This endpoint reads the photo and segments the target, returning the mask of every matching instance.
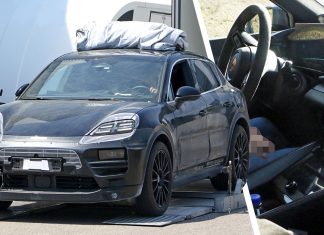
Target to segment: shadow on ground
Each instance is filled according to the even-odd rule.
[[[98,225],[107,220],[124,216],[136,215],[130,206],[123,206],[106,203],[100,203],[98,204],[64,204],[53,206],[48,209],[45,205],[41,209],[26,213],[6,219],[6,221],[14,222],[29,223],[63,224]],[[205,180],[187,186],[177,190],[185,191],[208,192],[214,192],[214,189],[210,185],[209,181]],[[221,216],[228,215],[228,213],[210,213],[191,219],[190,217],[179,223],[192,223],[205,221],[214,219]],[[17,202],[11,209],[13,211],[18,210],[21,206],[26,208],[27,206]],[[245,213],[245,209],[233,211],[230,213]],[[183,201],[186,199],[177,198],[174,202],[178,200]]]

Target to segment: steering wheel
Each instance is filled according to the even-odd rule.
[[[218,65],[220,69],[232,85],[242,90],[249,107],[260,83],[266,63],[270,45],[271,33],[271,23],[270,16],[267,10],[264,6],[257,4],[248,7],[241,13],[234,23],[226,39],[219,58]],[[258,14],[260,25],[258,41],[244,31],[246,24],[256,15]]]

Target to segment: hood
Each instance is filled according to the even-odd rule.
[[[21,100],[0,106],[0,112],[3,117],[3,135],[24,136],[64,137],[83,136],[98,125],[104,119],[110,115],[121,113],[136,113],[144,108],[152,105],[152,103],[143,102],[101,101],[69,101],[47,100]]]

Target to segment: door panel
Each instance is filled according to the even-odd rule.
[[[206,110],[206,104],[203,98],[201,97],[194,101],[187,101],[181,104],[179,108],[174,111],[176,131],[177,131],[178,146],[180,153],[180,165],[179,169],[183,169],[191,167],[204,162],[208,161],[209,155],[209,139],[207,125],[207,116],[202,113]]]
[[[197,83],[204,99],[206,103],[207,109],[207,127],[209,131],[210,147],[210,155],[209,160],[213,160],[227,155],[228,138],[229,122],[227,115],[227,108],[223,104],[224,95],[223,93],[223,89],[221,86],[220,79],[218,79],[218,75],[215,71],[214,64],[206,61],[196,60],[192,60],[191,63]]]
[[[176,130],[178,155],[180,156],[179,170],[195,166],[201,163],[207,162],[209,158],[209,138],[207,126],[206,103],[202,96],[194,100],[189,100],[182,103],[175,109],[174,114],[175,118],[173,124]],[[171,85],[170,90],[172,90],[171,94],[177,94],[178,89],[183,86],[187,86],[196,87],[196,83],[190,66],[188,60],[182,60],[174,65],[171,75]],[[168,100],[173,100],[173,98],[168,98]]]
[[[213,160],[222,157],[226,156],[227,152],[229,127],[229,122],[226,109],[223,105],[223,92],[221,87],[215,90],[204,94],[204,99],[206,100],[208,113],[207,120],[207,126],[209,130],[210,144],[211,151],[210,152],[210,160]]]

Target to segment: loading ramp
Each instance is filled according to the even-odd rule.
[[[114,216],[110,216],[105,220],[98,222],[100,223],[110,225],[119,225],[152,226],[157,227],[164,226],[191,219],[214,212],[227,214],[229,213],[246,212],[247,210],[243,194],[238,189],[239,193],[234,191],[231,195],[225,191],[215,191],[211,186],[209,180],[203,180],[180,189],[173,192],[171,203],[168,209],[164,215],[156,217],[146,217],[138,216],[135,214],[122,212],[122,214],[118,213]],[[14,218],[47,211],[60,209],[68,204],[44,202],[14,202],[12,206],[6,211],[0,213],[0,220],[9,220]],[[118,207],[114,207],[114,210],[118,210]]]

